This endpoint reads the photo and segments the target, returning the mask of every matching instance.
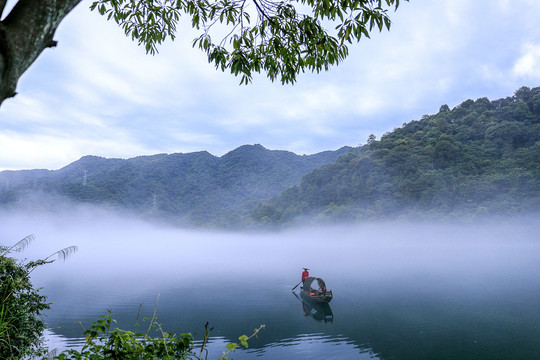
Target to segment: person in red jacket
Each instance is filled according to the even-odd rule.
[[[303,268],[304,270],[302,274],[301,280],[303,284],[305,281],[309,276],[308,268]]]

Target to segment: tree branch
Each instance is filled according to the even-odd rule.
[[[4,20],[0,22],[0,106],[5,99],[15,96],[17,83],[21,76],[47,47],[57,46],[53,37],[58,26],[63,19],[75,6],[83,0],[19,0]],[[5,0],[0,0],[0,10],[5,4]]]

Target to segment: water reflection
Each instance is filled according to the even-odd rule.
[[[331,308],[328,303],[316,303],[307,299],[305,299],[297,294],[298,293],[293,292],[293,295],[300,301],[302,305],[302,309],[305,316],[311,317],[317,321],[322,321],[325,323],[333,323],[333,313]]]
[[[230,358],[237,360],[270,359],[337,360],[347,359],[364,360],[375,360],[379,358],[368,349],[359,348],[354,342],[347,338],[342,336],[331,336],[318,333],[316,334],[302,334],[292,338],[285,338],[275,342],[269,343],[263,346],[254,346],[247,349],[237,349],[234,353],[229,354]],[[81,348],[84,344],[84,339],[72,339],[47,330],[46,335],[49,340],[47,344],[50,349],[56,349],[57,354],[69,348]],[[219,358],[226,349],[227,344],[231,342],[229,339],[222,337],[211,337],[207,345],[206,358],[210,360]],[[200,350],[201,341],[195,341],[195,348]]]

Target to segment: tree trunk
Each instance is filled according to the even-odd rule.
[[[20,77],[38,57],[45,48],[57,46],[53,37],[60,22],[81,0],[18,0],[12,10],[0,23],[0,106],[6,98],[15,97],[17,83]],[[7,0],[0,0],[0,17],[4,9]]]

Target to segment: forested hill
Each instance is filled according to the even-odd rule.
[[[515,92],[514,96],[492,101],[485,98],[465,101],[453,109],[444,104],[436,115],[424,115],[421,120],[410,122],[385,135],[378,141],[371,135],[367,144],[343,156],[335,163],[324,166],[306,175],[298,186],[294,186],[256,209],[254,218],[263,223],[289,223],[300,217],[308,217],[317,221],[355,221],[372,218],[390,218],[409,216],[416,218],[464,216],[523,213],[540,210],[540,87],[531,89],[524,87]]]
[[[7,207],[30,201],[33,207],[64,206],[55,199],[43,205],[42,194],[66,197],[72,200],[91,203],[105,204],[151,217],[163,217],[176,222],[213,226],[231,226],[243,223],[247,214],[258,203],[269,198],[298,183],[303,175],[325,164],[335,162],[339,157],[352,149],[346,146],[338,150],[300,156],[288,151],[271,151],[260,145],[244,145],[218,158],[207,152],[164,154],[126,159],[109,159],[93,156],[86,156],[57,171],[44,170],[0,171],[0,207]]]

